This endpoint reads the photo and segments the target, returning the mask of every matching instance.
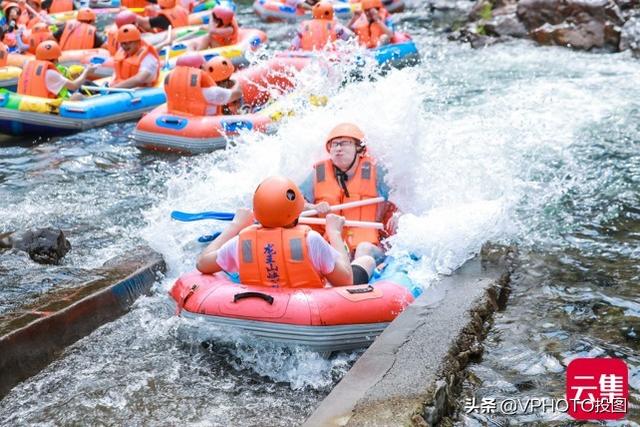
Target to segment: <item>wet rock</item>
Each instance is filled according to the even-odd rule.
[[[607,47],[617,50],[620,36],[620,27],[625,22],[621,10],[613,0],[521,0],[517,7],[517,15],[520,20],[529,31],[532,38],[542,44],[553,44],[582,49],[603,48]]]
[[[620,51],[631,50],[633,56],[640,59],[640,16],[633,16],[624,24],[621,30],[619,48]]]
[[[494,17],[485,24],[484,25],[485,30],[488,35],[497,36],[497,37],[506,36],[520,38],[527,37],[528,32],[523,23],[518,18],[515,12],[515,6],[514,11],[508,14],[494,14]]]
[[[36,262],[44,264],[58,264],[61,260],[71,248],[71,245],[61,230],[49,228],[44,228],[26,232],[13,240],[12,247],[28,253],[31,259]]]

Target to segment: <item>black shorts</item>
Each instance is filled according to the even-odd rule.
[[[369,281],[369,276],[366,270],[362,267],[358,265],[354,265],[352,264],[351,266],[353,274],[353,285],[367,284]]]

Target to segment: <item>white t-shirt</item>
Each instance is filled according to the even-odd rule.
[[[69,80],[62,75],[62,74],[57,71],[53,70],[47,70],[45,76],[45,84],[50,93],[57,94],[61,91],[65,85]]]
[[[228,104],[232,94],[232,90],[217,86],[212,86],[207,88],[203,88],[202,92],[206,102],[211,105],[207,109],[207,115],[212,115],[216,114],[218,106]]]
[[[319,274],[324,275],[331,273],[335,268],[336,261],[340,256],[339,252],[330,245],[320,234],[312,230],[308,232],[306,240],[309,257],[314,268]],[[238,247],[239,236],[236,236],[227,242],[218,250],[216,263],[225,271],[229,273],[237,273],[239,269],[238,256]]]
[[[148,71],[151,75],[142,83],[148,84],[152,84],[155,78],[156,74],[159,67],[159,60],[150,53],[145,56],[141,62],[139,72],[144,71]]]

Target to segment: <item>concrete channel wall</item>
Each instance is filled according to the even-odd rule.
[[[55,292],[21,311],[5,317],[0,327],[4,334],[0,340],[0,400],[18,383],[36,374],[59,356],[65,348],[83,337],[88,335],[100,326],[116,319],[127,311],[139,296],[149,292],[153,283],[157,280],[157,273],[165,270],[165,265],[161,256],[147,248],[140,248],[132,251],[134,255],[116,259],[108,262],[99,270],[103,277],[74,287],[74,292]]]
[[[382,333],[308,419],[303,426],[398,426],[407,425],[424,426],[437,424],[453,411],[452,402],[461,384],[463,370],[469,360],[480,356],[482,352],[481,342],[485,335],[492,314],[503,304],[508,292],[509,275],[508,268],[513,252],[506,249],[485,248],[483,257],[469,261],[453,275],[445,278],[427,290]]]

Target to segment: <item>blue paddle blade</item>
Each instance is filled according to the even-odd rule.
[[[205,235],[201,236],[198,238],[198,242],[203,243],[207,243],[212,241],[216,239],[216,238],[222,233],[218,231],[211,235]]]
[[[171,211],[171,218],[175,220],[185,222],[202,220],[209,219],[219,220],[226,221],[230,221],[234,218],[234,213],[209,211],[211,212],[190,213],[178,211]]]

